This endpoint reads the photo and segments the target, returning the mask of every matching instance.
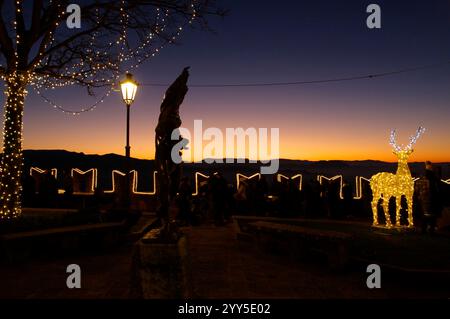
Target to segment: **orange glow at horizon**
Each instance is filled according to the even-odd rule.
[[[330,135],[329,132],[310,134],[298,132],[294,129],[286,129],[280,128],[280,143],[279,147],[280,159],[320,161],[318,160],[377,160],[389,162],[397,162],[396,156],[392,153],[392,149],[388,142],[388,130],[375,132],[372,136],[352,134],[354,132],[338,132]],[[111,153],[124,155],[124,147],[120,142],[124,139],[121,132],[112,133],[106,132],[98,132],[95,139],[77,139],[81,136],[56,137],[51,139],[34,139],[30,143],[26,138],[24,143],[25,149],[47,150],[54,149],[63,149],[69,151],[102,155]],[[428,160],[434,162],[450,162],[450,152],[444,137],[436,139],[427,131],[418,142],[411,157],[409,162],[422,162]],[[131,149],[131,157],[141,159],[154,159],[154,136],[152,132],[138,132],[132,136]],[[404,143],[414,131],[402,132]],[[248,144],[245,158],[252,158],[249,154]],[[203,140],[203,150],[210,141]],[[193,147],[192,140],[189,147]],[[194,159],[198,161],[199,157]]]
[[[194,120],[203,120],[203,132],[208,128],[217,127],[225,134],[226,128],[267,128],[269,137],[271,128],[279,128],[279,158],[295,160],[377,160],[391,162],[398,162],[389,143],[390,129],[397,129],[399,144],[406,144],[409,138],[421,125],[428,129],[415,146],[409,162],[422,162],[428,160],[434,162],[450,162],[450,131],[447,126],[450,113],[443,102],[436,102],[435,108],[441,107],[440,112],[431,112],[420,105],[426,105],[423,101],[406,97],[400,105],[394,98],[382,98],[373,101],[349,100],[340,96],[314,94],[297,96],[293,93],[286,95],[277,92],[243,91],[240,96],[226,92],[191,90],[180,109],[180,115],[183,121],[182,126],[194,133]],[[114,96],[94,112],[77,117],[71,117],[51,110],[44,104],[30,105],[36,108],[36,113],[25,112],[24,135],[24,149],[58,149],[99,155],[112,153],[124,155],[125,137],[125,108],[118,96]],[[157,124],[161,99],[164,93],[164,89],[148,89],[142,91],[132,107],[130,140],[132,158],[154,159],[154,130]],[[380,106],[391,111],[380,113]],[[415,112],[407,112],[414,107]],[[203,147],[209,142],[204,140]]]

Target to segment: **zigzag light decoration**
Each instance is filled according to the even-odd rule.
[[[104,193],[115,193],[116,191],[115,175],[124,176],[126,176],[126,173],[124,173],[118,170],[113,170],[112,173],[112,189],[110,190],[104,191]],[[133,180],[135,176],[133,173]],[[134,180],[133,183],[132,185],[134,185]],[[132,172],[131,170],[130,173]]]
[[[98,175],[97,170],[96,168],[92,168],[86,171],[83,171],[77,168],[75,168],[71,170],[71,177],[74,178],[74,175],[75,173],[79,175],[85,175],[90,173],[92,174],[91,181],[91,189],[89,193],[94,193],[96,188],[97,188],[97,181]],[[86,193],[80,192],[76,192],[73,194],[84,194]]]
[[[74,167],[71,171],[72,179],[77,174],[82,175],[91,174],[91,187],[90,192],[85,193],[77,192],[73,193],[76,195],[90,195],[94,193],[98,183],[98,169],[94,168],[84,171]],[[138,179],[139,173],[135,170],[129,172],[132,174],[132,193],[140,195],[152,196],[156,195],[156,176],[157,172],[153,171],[153,190],[149,192],[142,192],[138,191]],[[353,198],[360,201],[363,197],[362,187],[364,182],[370,183],[372,180],[362,176],[355,176],[355,190],[356,194]],[[192,196],[198,196],[201,180],[201,178],[206,180],[210,178],[210,175],[207,175],[200,172],[195,172],[195,190]],[[322,175],[318,175],[317,179],[322,186],[324,180],[330,181],[334,181],[338,179],[341,181],[340,196],[342,200],[342,194],[343,178],[341,174],[330,178]],[[299,174],[289,177],[283,174],[277,174],[277,181],[299,179],[299,190],[302,190],[302,174]],[[243,179],[245,180],[252,179],[257,177],[261,178],[259,173],[249,176],[237,172],[236,177],[237,188],[239,188],[240,183]],[[115,175],[125,176],[126,174],[118,170],[112,170],[112,190],[105,191],[105,193],[115,193]],[[45,174],[49,170],[42,169],[38,167],[31,167],[29,172],[30,176]],[[56,178],[58,177],[58,169],[53,168],[50,170],[52,175]],[[445,180],[443,178],[440,182],[450,185],[450,179]],[[413,182],[415,182],[420,178],[413,178]]]
[[[35,172],[39,174],[43,174],[47,173],[48,170],[46,170],[36,167],[31,167],[30,170],[30,176],[34,176],[33,172],[34,173]],[[51,168],[53,169],[50,169],[51,174],[56,180],[58,176],[58,170],[56,168]]]
[[[237,188],[235,189],[239,189],[240,184],[241,180],[241,179],[246,180],[250,180],[256,178],[257,176],[259,181],[261,177],[261,174],[259,173],[253,174],[255,175],[248,176],[238,173],[236,175],[236,182]]]
[[[211,177],[208,175],[206,175],[199,172],[195,172],[195,192],[191,195],[196,196],[199,194],[200,182],[199,184],[199,177],[201,177],[205,179],[209,179]]]
[[[363,195],[362,188],[363,181],[370,183],[370,179],[364,177],[358,176],[356,176],[355,179],[356,194],[354,197],[354,199],[362,199]]]
[[[318,175],[317,178],[317,179],[321,186],[322,185],[324,180],[329,181],[334,181],[339,179],[340,181],[340,188],[339,193],[340,199],[343,199],[343,177],[342,175],[338,175],[330,178],[327,177],[322,175]]]
[[[137,190],[138,186],[138,172],[135,170],[134,170],[130,172],[134,173],[133,174],[133,191],[132,189],[133,194],[142,195],[156,195],[157,186],[156,183],[156,177],[157,171],[154,171],[153,174],[153,191],[149,192],[140,192]]]
[[[277,181],[281,183],[283,178],[284,179],[289,181],[292,180],[299,179],[299,188],[298,188],[301,192],[302,188],[302,184],[303,180],[302,174],[298,174],[291,177],[289,177],[285,175],[281,174],[277,174]]]
[[[153,191],[149,192],[141,192],[137,191],[138,183],[138,172],[135,170],[133,170],[129,172],[132,174],[132,192],[133,194],[142,195],[155,195],[157,190],[156,183],[156,176],[157,172],[155,170],[153,173]],[[127,175],[126,174],[118,170],[113,170],[112,173],[112,190],[105,191],[105,193],[115,193],[116,191],[115,179],[115,175],[118,175],[123,177]]]

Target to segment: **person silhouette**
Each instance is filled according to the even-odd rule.
[[[425,164],[425,173],[416,183],[416,188],[417,196],[421,210],[421,227],[422,233],[426,233],[428,230],[431,234],[435,231],[437,219],[440,216],[442,208],[442,202],[439,184],[439,180],[434,172],[432,163],[428,161]]]

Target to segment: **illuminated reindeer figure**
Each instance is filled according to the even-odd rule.
[[[411,137],[408,145],[402,148],[396,144],[396,130],[391,131],[390,143],[393,148],[393,152],[398,158],[398,166],[396,174],[383,172],[375,175],[371,178],[370,185],[373,193],[372,208],[374,220],[373,225],[378,226],[378,213],[377,209],[379,200],[381,198],[386,221],[386,227],[391,229],[392,225],[389,210],[389,201],[391,197],[396,197],[396,226],[400,226],[400,221],[401,199],[404,194],[408,207],[408,227],[413,227],[413,204],[414,182],[408,166],[408,157],[412,154],[414,145],[425,130],[423,127],[419,127],[415,135]]]

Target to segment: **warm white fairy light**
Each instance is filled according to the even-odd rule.
[[[417,141],[420,137],[426,130],[424,127],[419,127],[415,135],[411,136],[410,139],[409,144],[405,147],[407,148],[405,149],[412,150],[413,145],[415,145]]]
[[[343,199],[343,176],[341,175],[334,176],[330,178],[327,177],[322,175],[317,176],[317,178],[320,185],[323,185],[323,181],[325,180],[329,182],[339,180],[340,185],[339,186],[339,195],[340,199]]]
[[[358,177],[355,177],[356,186],[355,191],[356,189],[356,194],[354,197],[354,199],[359,200],[363,198],[363,181],[367,182],[367,183],[370,187],[370,183],[371,179],[369,178],[370,179],[360,176],[356,176]],[[414,183],[415,182],[420,179],[416,177],[417,178],[413,178]],[[443,182],[445,182],[444,180]]]
[[[253,174],[255,175],[247,176],[246,175],[239,173],[237,173],[236,176],[236,188],[239,189],[241,181],[244,180],[251,180],[257,178],[257,180],[260,180],[261,178],[261,174],[259,173]]]
[[[87,193],[94,193],[96,188],[97,188],[97,179],[98,173],[96,168],[92,168],[86,171],[83,171],[77,168],[73,168],[71,171],[71,177],[74,178],[75,178],[75,174],[79,176],[83,176],[90,174],[91,176],[90,187],[90,191]],[[84,194],[81,192],[74,192],[74,194]]]
[[[205,175],[205,174],[199,172],[195,172],[195,193],[194,191],[193,196],[198,196],[200,187],[200,184],[199,177],[203,177],[202,178],[207,180],[211,177],[209,175]]]
[[[49,170],[42,169],[38,167],[31,167],[29,173],[32,177],[36,176],[37,173],[38,177],[40,175],[46,174],[48,171]],[[50,173],[56,180],[58,176],[58,171],[56,168],[52,168],[51,170],[50,168]]]
[[[0,179],[0,219],[11,219],[17,217],[21,214],[22,173],[23,165],[22,142],[23,138],[22,134],[23,128],[23,116],[24,104],[27,93],[25,85],[29,80],[29,73],[21,73],[14,71],[10,76],[6,77],[6,89],[4,93],[6,97],[5,113],[3,135],[3,154],[1,162],[2,172]]]
[[[158,53],[164,49],[166,45],[174,43],[185,27],[180,26],[175,29],[176,31],[172,36],[168,36],[170,40],[147,52],[148,48],[152,43],[155,37],[155,33],[151,31],[148,35],[140,44],[136,49],[129,48],[125,52],[127,39],[127,27],[129,16],[123,8],[125,7],[125,1],[121,0],[120,17],[120,23],[124,26],[117,40],[109,42],[108,47],[102,54],[107,54],[115,44],[119,46],[118,63],[122,64],[135,59],[135,63],[129,66],[126,71],[135,70],[143,63],[150,58],[155,57]],[[53,90],[59,87],[63,87],[75,84],[76,80],[70,80],[54,82],[49,78],[45,78],[33,85],[38,95],[46,102],[56,109],[68,115],[79,115],[83,113],[95,110],[97,106],[103,103],[107,97],[109,97],[115,88],[117,82],[124,72],[119,65],[102,65],[99,70],[108,69],[115,69],[116,71],[112,74],[111,79],[101,79],[101,81],[109,83],[111,85],[102,96],[102,97],[93,104],[76,111],[72,111],[54,102],[41,91],[46,90]],[[156,26],[155,24],[156,35],[164,31],[166,27],[164,24],[170,15],[170,10],[166,9],[164,13],[165,19],[161,14],[162,9],[156,8]],[[196,0],[193,0],[190,5],[191,9],[190,19],[188,19],[187,24],[192,24],[197,17],[197,11],[195,7]],[[65,73],[75,78],[80,75],[75,73],[70,74],[70,70],[66,69]],[[90,47],[92,47],[97,35],[94,34],[91,39]],[[96,52],[97,57],[102,53]]]
[[[156,177],[157,171],[154,171],[153,174],[153,191],[149,192],[144,192],[138,191],[138,172],[135,170],[131,171],[133,174],[133,186],[132,193],[138,195],[144,195],[151,196],[156,195],[157,188],[156,181],[157,180]]]
[[[363,185],[363,181],[365,181],[370,184],[370,179],[360,176],[356,176],[355,179],[356,194],[354,197],[354,199],[362,199],[363,195],[363,189],[362,191]]]
[[[138,172],[135,170],[133,170],[129,172],[132,176],[132,191],[131,189],[132,194],[152,196],[156,194],[157,187],[156,186],[156,177],[157,171],[153,171],[153,191],[149,192],[142,192],[138,191]],[[105,191],[105,193],[115,193],[117,188],[116,183],[116,176],[126,177],[126,174],[118,170],[113,170],[112,173],[112,189],[110,190]]]
[[[116,180],[115,176],[125,177],[126,175],[126,173],[124,173],[118,170],[113,170],[112,173],[112,188],[113,189],[104,191],[104,193],[115,193],[116,191]],[[136,177],[134,171],[130,171],[129,174],[133,174],[133,178],[132,185],[134,185],[134,180]]]
[[[390,136],[390,145],[393,147],[394,151],[398,152],[401,151],[401,148],[398,144],[397,146],[396,139],[396,130],[392,130]]]
[[[277,181],[281,183],[283,179],[285,180],[292,181],[296,179],[300,180],[299,181],[298,186],[298,190],[302,191],[302,186],[303,178],[302,174],[298,174],[291,177],[289,177],[285,175],[281,174],[277,174]]]
[[[379,226],[378,215],[378,203],[381,198],[386,222],[386,227],[391,229],[392,225],[389,210],[389,201],[391,197],[396,197],[396,226],[400,226],[401,216],[401,197],[405,196],[408,206],[407,210],[408,214],[407,218],[409,227],[413,227],[414,223],[413,216],[413,209],[414,179],[411,175],[408,164],[408,158],[413,152],[413,146],[425,131],[424,127],[419,127],[415,135],[411,137],[408,145],[403,148],[397,145],[396,140],[396,134],[394,129],[391,133],[390,143],[394,150],[394,154],[398,157],[398,166],[396,174],[389,173],[385,172],[379,173],[373,176],[370,181],[373,197],[372,201],[373,221],[374,226]]]
[[[58,50],[57,32],[64,23],[64,19],[67,15],[60,1],[56,5],[56,16],[55,20],[37,47],[37,56],[30,61],[20,55],[21,49],[25,42],[23,31],[23,23],[18,19],[12,22],[13,46],[14,52],[1,77],[6,84],[5,95],[6,99],[3,136],[4,140],[1,164],[0,191],[0,219],[13,219],[21,214],[21,196],[22,188],[21,181],[23,165],[22,143],[23,115],[24,102],[27,95],[26,87],[30,86],[52,106],[68,114],[75,115],[92,110],[109,96],[122,73],[125,62],[130,61],[135,63],[126,69],[134,69],[147,59],[156,55],[167,44],[173,43],[184,28],[179,26],[172,32],[167,31],[165,37],[169,36],[170,40],[150,50],[149,47],[166,27],[165,23],[173,20],[169,19],[170,14],[178,15],[177,10],[157,10],[157,25],[137,48],[128,47],[127,32],[129,15],[124,8],[127,1],[121,0],[120,16],[123,27],[122,32],[118,32],[118,42],[110,39],[109,46],[104,45],[100,35],[94,32],[88,38],[88,48],[55,74],[42,73],[41,69],[47,65],[54,56],[48,52],[54,49]],[[109,87],[99,101],[92,106],[84,108],[80,111],[70,111],[54,103],[43,95],[43,91],[55,89],[75,84],[81,84],[91,89],[101,86]],[[23,17],[22,0],[15,0],[16,17]],[[191,24],[197,15],[193,0],[187,23]],[[30,62],[28,66],[22,65],[21,61]],[[99,19],[98,10],[95,19]],[[48,5],[55,5],[49,0]]]

